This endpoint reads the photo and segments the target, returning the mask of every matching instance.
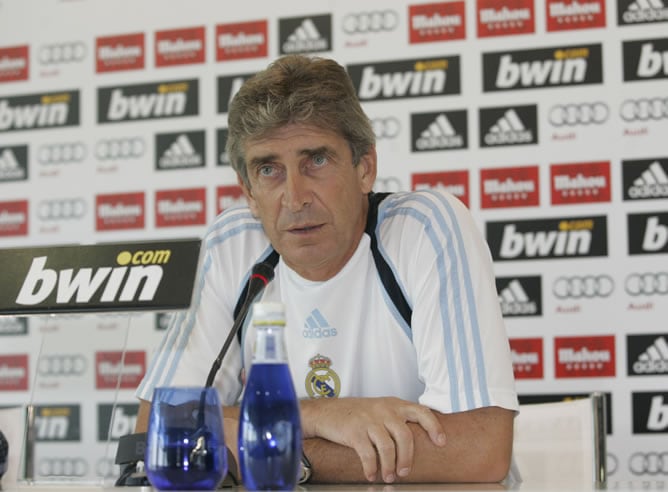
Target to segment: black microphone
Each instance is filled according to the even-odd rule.
[[[224,357],[232,341],[243,324],[254,299],[266,286],[274,278],[274,267],[269,263],[265,261],[255,264],[252,268],[247,290],[246,298],[220,351],[211,368],[206,381],[205,387],[211,387],[217,373],[221,366]]]

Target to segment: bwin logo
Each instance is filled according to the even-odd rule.
[[[47,256],[33,258],[30,268],[16,299],[16,303],[22,305],[36,305],[44,302],[56,289],[56,304],[68,304],[74,297],[76,303],[88,303],[99,290],[103,288],[100,299],[101,302],[117,302],[151,301],[155,295],[163,275],[161,264],[167,263],[171,254],[171,250],[157,250],[153,251],[138,251],[133,254],[127,251],[120,252],[117,257],[118,267],[82,268],[76,272],[71,268],[58,271],[46,268]]]
[[[76,112],[78,108],[78,92],[66,92],[58,94],[49,94],[30,96],[23,96],[0,100],[0,131],[23,130],[67,126],[78,124],[78,116]],[[12,105],[12,99],[15,104]]]

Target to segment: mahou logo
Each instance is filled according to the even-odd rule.
[[[573,217],[557,219],[518,220],[512,222],[502,221],[486,223],[486,236],[494,261],[550,259],[595,257],[607,256],[607,216],[590,216],[588,217]]]
[[[216,61],[220,62],[243,59],[266,57],[268,54],[267,29],[267,19],[255,21],[239,23],[222,24],[216,25]]]
[[[668,157],[651,159],[622,160],[623,186],[623,200],[634,200],[664,199],[668,197]]]
[[[589,44],[591,45],[568,46],[516,51],[483,53],[483,88],[484,92],[530,89],[603,83],[602,60],[602,49],[601,44]]]
[[[523,338],[521,339],[510,339],[511,357],[513,364],[513,369],[515,378],[520,379],[543,379],[543,367],[544,363],[543,350],[543,338]]]
[[[446,95],[460,94],[460,57],[456,55],[446,57],[383,62],[367,64],[348,65],[346,68],[356,89],[360,100],[365,101]]]
[[[18,96],[0,97],[0,132],[54,128],[79,125],[79,91],[62,91]]]
[[[411,175],[411,186],[413,190],[437,189],[445,191],[457,197],[465,206],[469,207],[470,200],[469,179],[469,170],[460,170],[458,171],[449,171],[429,173],[415,173]]]
[[[205,27],[198,27],[159,31],[155,32],[155,65],[158,67],[204,63],[205,59]]]
[[[501,0],[477,0],[477,29],[479,38],[507,35],[524,34],[534,33],[535,29],[535,23],[534,4],[533,0],[515,0],[512,2],[508,2]]]
[[[114,123],[126,121],[169,118],[187,116],[193,116],[198,114],[199,102],[198,79],[191,79],[143,84],[98,88],[98,123]]]
[[[130,34],[116,35],[96,38],[96,72],[100,73],[129,70],[143,69],[145,65],[145,50],[144,33],[134,33]]]
[[[656,39],[646,39],[634,41],[626,41],[622,43],[623,53],[623,67],[624,81],[634,81],[651,80],[668,78],[668,38],[660,38]]]
[[[143,229],[145,226],[145,197],[144,192],[134,192],[136,193],[109,194],[97,195],[95,207],[96,213],[96,230],[101,231],[130,229]]]
[[[611,202],[610,180],[610,161],[600,161],[598,162],[555,164],[550,165],[551,201],[552,205]]]
[[[0,83],[28,80],[29,74],[29,45],[21,45],[23,46],[0,47]]]
[[[216,189],[216,214],[219,214],[225,210],[235,207],[247,206],[247,201],[240,186],[236,185],[227,185],[225,186],[218,186]]]
[[[122,389],[133,389],[138,386],[145,373],[146,367],[146,351],[126,351],[125,353],[118,351],[111,351],[109,352],[96,352],[95,357],[96,379],[96,389],[116,389],[117,386]]]
[[[0,202],[0,237],[7,236],[26,236],[28,233],[28,204],[27,200]]]
[[[611,377],[615,377],[615,338],[612,334],[603,336],[575,337],[555,337],[554,344],[555,378]]]
[[[185,189],[157,191],[155,201],[155,219],[156,227],[168,227],[181,226],[204,225],[206,222],[206,188],[195,188],[193,189]]]
[[[596,28],[605,27],[606,21],[605,0],[547,0],[547,32],[579,29]]]
[[[515,167],[490,169],[481,169],[480,174],[481,209],[516,207],[539,206],[539,171],[538,166]]]
[[[465,1],[460,1],[433,3],[409,6],[409,44],[464,39],[466,35],[465,8]]]
[[[24,391],[28,389],[28,373],[29,367],[27,354],[16,354],[12,355],[0,355],[0,391]]]
[[[502,315],[506,317],[542,316],[542,285],[540,276],[517,276],[513,277],[496,277],[496,284]]]

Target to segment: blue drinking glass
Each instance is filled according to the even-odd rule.
[[[155,389],[150,411],[145,454],[145,467],[148,478],[153,487],[159,490],[215,490],[227,474],[227,456],[223,428],[223,417],[221,403],[216,389],[211,387],[163,387]]]

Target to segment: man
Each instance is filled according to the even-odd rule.
[[[332,60],[293,55],[281,58],[244,84],[231,103],[227,149],[250,207],[228,210],[218,217],[204,240],[200,277],[190,310],[174,319],[136,395],[142,400],[136,429],[145,430],[150,396],[155,385],[203,385],[210,367],[232,325],[234,308],[253,264],[266,258],[273,249],[280,254],[275,277],[262,294],[264,300],[281,300],[287,307],[286,341],[292,375],[301,403],[304,450],[312,466],[313,482],[496,482],[505,478],[510,467],[514,416],[518,409],[508,345],[494,284],[490,254],[467,209],[453,196],[439,192],[394,193],[381,202],[370,234],[365,231],[377,169],[374,133],[344,69]],[[232,343],[215,383],[225,403],[226,443],[236,456],[237,406],[243,383],[244,365],[251,361],[251,336],[244,334],[242,344]],[[372,251],[372,241],[388,263],[412,312],[408,321],[402,318],[380,279]]]

